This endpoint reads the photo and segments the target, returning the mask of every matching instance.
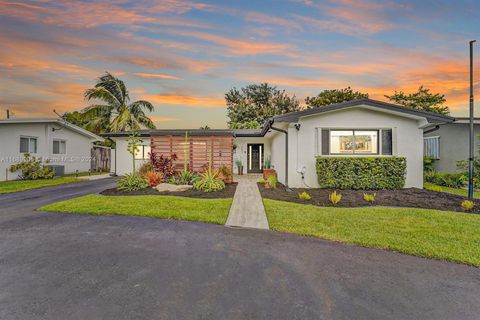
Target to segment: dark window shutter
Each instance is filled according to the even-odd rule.
[[[392,130],[390,129],[384,129],[381,131],[382,133],[381,141],[382,145],[382,154],[385,155],[392,155]]]
[[[322,140],[321,147],[321,154],[324,155],[328,155],[329,153],[329,143],[330,139],[329,130],[327,129],[322,129],[321,132],[321,142]]]

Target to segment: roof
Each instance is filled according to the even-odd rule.
[[[229,129],[161,129],[159,130],[141,130],[137,131],[141,137],[158,136],[185,136],[186,132],[190,136],[234,136],[234,131]],[[130,131],[128,132],[123,132],[107,133],[103,136],[112,137],[126,137],[130,136],[134,132]]]
[[[468,117],[456,117],[454,123],[457,124],[469,124],[470,118]],[[474,124],[480,124],[480,118],[476,117],[474,119]]]
[[[165,135],[180,136],[185,136],[186,132],[190,136],[234,136],[233,130],[227,129],[165,129],[163,130],[151,130],[150,133],[151,136],[161,136]]]
[[[435,124],[451,123],[455,121],[455,118],[431,112],[409,108],[402,106],[371,99],[359,99],[325,106],[279,115],[268,119],[261,128],[257,129],[211,129],[207,130],[197,129],[180,129],[150,130],[141,130],[137,132],[142,136],[147,137],[151,135],[184,135],[187,130],[189,135],[196,136],[202,135],[207,136],[222,136],[232,135],[236,137],[263,137],[271,128],[275,122],[297,122],[302,117],[350,108],[363,105],[394,113],[403,113],[410,116],[424,118],[430,123]],[[112,137],[126,137],[132,134],[132,132],[118,132],[116,133],[107,133],[103,136]]]
[[[68,128],[73,131],[97,141],[103,141],[103,138],[89,131],[68,122],[62,119],[58,118],[14,118],[12,119],[0,120],[0,125],[5,124],[32,124],[45,123],[49,123]]]
[[[429,123],[447,123],[455,121],[455,118],[449,116],[441,115],[437,113],[414,109],[381,101],[369,99],[358,99],[345,102],[299,111],[276,116],[272,118],[275,122],[297,122],[300,117],[308,116],[328,112],[364,105],[371,107],[393,112],[397,112],[420,117],[426,118]]]

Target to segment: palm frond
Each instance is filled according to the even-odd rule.
[[[118,100],[121,105],[126,104],[129,100],[129,94],[123,81],[106,72],[106,74],[100,77],[96,83],[95,88],[104,88],[112,94]]]
[[[95,99],[103,101],[113,106],[118,107],[122,105],[122,102],[111,92],[106,88],[104,87],[98,87],[86,90],[84,95],[85,99],[89,101],[90,100]]]
[[[153,104],[148,101],[143,100],[139,100],[130,104],[128,107],[133,114],[135,114],[139,111],[144,109],[150,112],[154,112],[154,108]]]

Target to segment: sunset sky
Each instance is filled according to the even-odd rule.
[[[0,118],[4,117],[6,108],[12,109],[16,117],[54,117],[53,108],[60,112],[79,110],[89,104],[83,100],[83,92],[94,84],[97,77],[108,71],[126,82],[132,99],[147,99],[157,107],[151,117],[159,128],[197,128],[203,125],[218,128],[226,127],[226,111],[224,95],[230,88],[254,83],[267,82],[287,91],[302,100],[323,90],[350,86],[354,89],[369,93],[371,98],[385,100],[383,96],[396,90],[413,91],[422,84],[436,92],[445,94],[453,115],[466,115],[468,107],[468,41],[480,37],[479,1],[268,1],[226,1],[152,0],[70,1],[64,0],[0,1]],[[477,44],[475,71],[480,79],[480,44]],[[480,101],[480,83],[476,80],[476,101]]]

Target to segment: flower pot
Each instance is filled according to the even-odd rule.
[[[263,169],[263,179],[266,180],[268,179],[268,177],[273,175],[276,176],[276,172],[275,169],[268,168],[270,169]]]

